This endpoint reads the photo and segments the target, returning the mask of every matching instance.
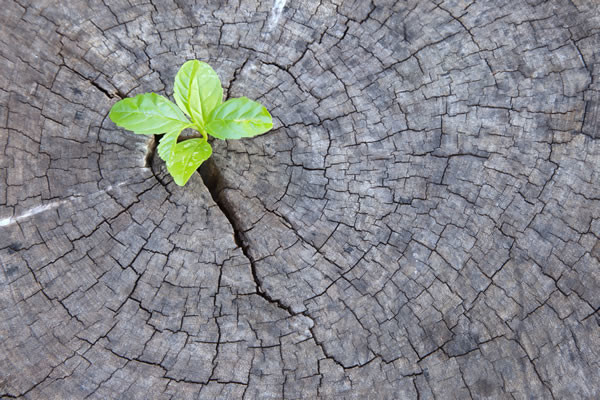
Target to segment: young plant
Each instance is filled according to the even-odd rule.
[[[223,92],[219,78],[214,70],[206,63],[194,59],[183,64],[176,75],[174,83],[174,96],[177,106],[163,96],[153,93],[140,94],[134,97],[121,100],[112,107],[109,117],[117,125],[138,134],[163,134],[157,148],[158,155],[166,162],[167,168],[177,185],[183,186],[202,163],[210,157],[212,153],[207,134],[222,140],[257,136],[268,131],[273,127],[271,115],[264,106],[245,97],[235,98],[222,102]],[[203,137],[178,141],[180,133],[188,128],[198,131]]]

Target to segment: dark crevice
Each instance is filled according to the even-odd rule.
[[[285,312],[290,316],[301,315],[314,321],[312,317],[306,312],[296,312],[289,306],[282,303],[279,299],[275,299],[264,290],[260,279],[257,272],[257,268],[254,260],[249,251],[249,244],[241,227],[238,219],[235,215],[232,204],[223,197],[223,190],[227,185],[219,169],[213,159],[210,158],[202,164],[198,171],[213,200],[227,219],[234,232],[234,240],[236,244],[240,248],[250,264],[252,276],[256,286],[256,294]],[[326,358],[331,360],[337,365],[345,369],[360,367],[363,365],[355,365],[350,367],[346,367],[332,355],[327,353],[322,343],[317,338],[314,331],[314,327],[310,327],[309,330],[315,343],[320,347]]]
[[[232,218],[228,214],[230,209],[219,201],[220,191],[222,190],[223,182],[223,178],[214,161],[213,158],[210,158],[203,162],[198,171],[205,185],[209,191],[213,199],[232,225],[233,227]],[[240,245],[238,242],[237,232],[234,226],[236,244]]]
[[[162,175],[160,165],[163,161],[158,158],[156,151],[159,141],[162,135],[153,135],[153,137],[147,146],[147,150],[144,161],[144,167],[149,168],[152,173],[157,181],[161,184],[170,195],[172,193],[168,187],[168,182],[164,182],[164,175]]]
[[[147,150],[144,161],[144,167],[148,168],[152,168],[152,165],[154,157],[159,140],[159,138],[155,136],[153,136],[150,142],[147,146]]]
[[[100,91],[106,96],[111,99],[116,98],[122,99],[128,96],[124,95],[126,94],[121,93],[117,88],[115,92],[110,92],[99,84],[93,80],[89,80],[92,86],[93,86]]]
[[[244,255],[249,261],[254,282],[256,286],[256,294],[263,298],[268,302],[287,312],[290,316],[299,314],[290,309],[292,308],[280,302],[281,301],[272,297],[262,288],[262,284],[258,275],[254,259],[250,254],[248,241],[247,241],[233,210],[232,206],[222,195],[222,191],[224,187],[224,180],[221,173],[211,157],[200,166],[199,172],[205,185],[209,191],[214,201],[228,221],[234,232],[234,240],[236,244],[242,251]]]
[[[227,219],[234,232],[234,240],[236,244],[240,248],[250,264],[252,276],[256,287],[256,294],[269,303],[284,311],[290,316],[302,315],[314,322],[314,320],[306,311],[302,312],[296,312],[288,305],[282,303],[279,299],[275,299],[263,289],[261,280],[258,275],[255,261],[249,251],[249,244],[236,216],[231,203],[223,198],[223,190],[226,186],[224,179],[216,164],[212,158],[210,158],[203,163],[198,172],[199,172],[205,185],[209,191],[214,201]],[[314,331],[314,327],[310,327],[309,330],[315,342],[323,352],[326,358],[331,360],[337,365],[344,369],[348,369],[363,366],[359,365],[350,367],[346,367],[332,355],[328,354],[323,345],[317,338]]]

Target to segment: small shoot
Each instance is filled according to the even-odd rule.
[[[222,140],[252,137],[262,134],[272,129],[273,125],[271,116],[266,108],[260,104],[245,97],[234,98],[222,103],[223,91],[219,78],[214,70],[206,63],[196,60],[189,60],[182,66],[176,75],[174,85],[175,104],[163,96],[153,93],[140,94],[134,97],[121,100],[112,107],[109,117],[117,125],[138,134],[162,134],[157,150],[159,157],[166,162],[167,169],[177,185],[184,186],[200,165],[212,155],[212,149],[208,141],[208,135]],[[181,131],[189,128],[198,131],[203,137],[178,141]]]

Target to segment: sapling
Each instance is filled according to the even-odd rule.
[[[176,105],[163,96],[153,93],[146,93],[121,100],[112,107],[109,117],[117,125],[138,134],[163,134],[157,147],[157,153],[166,163],[167,169],[177,185],[183,186],[202,163],[212,155],[212,149],[208,141],[208,135],[223,140],[257,136],[268,131],[273,127],[271,115],[264,106],[245,97],[235,98],[222,102],[223,90],[219,78],[214,70],[206,63],[196,60],[190,60],[183,64],[176,75],[174,83],[174,96]],[[198,131],[202,137],[196,137],[178,141],[180,133],[188,128]]]

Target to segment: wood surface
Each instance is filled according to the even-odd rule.
[[[600,393],[600,4],[597,0],[296,1],[86,0],[5,0],[0,4],[0,398],[38,399],[599,399]],[[213,156],[183,189],[175,185],[154,151],[154,139],[117,128],[106,115],[120,98],[151,91],[172,97],[174,74],[188,58],[210,62],[223,82],[227,97],[245,96],[262,102],[272,113],[276,129],[257,138],[225,142],[213,140]]]

